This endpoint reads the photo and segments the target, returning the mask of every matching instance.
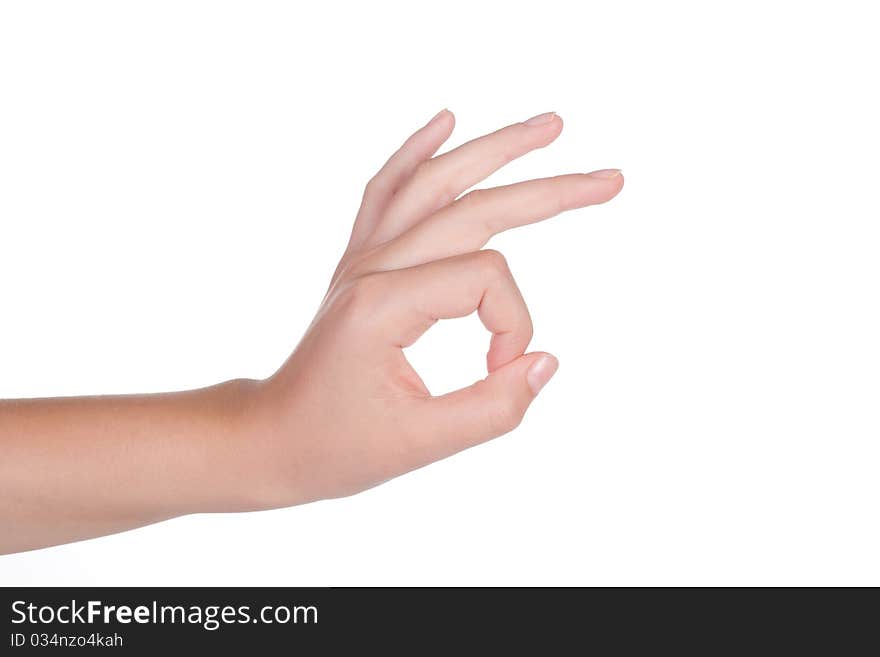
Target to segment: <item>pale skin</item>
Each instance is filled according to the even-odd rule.
[[[533,335],[529,312],[501,253],[482,248],[494,234],[613,198],[623,186],[623,176],[615,169],[570,174],[465,193],[508,162],[557,139],[563,122],[554,112],[511,125],[435,157],[453,130],[454,116],[445,109],[409,138],[368,183],[349,242],[315,318],[289,359],[268,380],[233,380],[204,389],[164,394],[0,401],[0,553],[17,552],[114,533],[186,514],[270,509],[350,495],[513,430],[532,401],[559,366],[554,356],[526,350]],[[485,378],[464,389],[433,397],[402,352],[439,319],[463,317],[475,311],[492,335]]]

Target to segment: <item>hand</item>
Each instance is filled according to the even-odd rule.
[[[165,394],[0,401],[0,553],[24,550],[111,533],[189,513],[270,508],[351,494],[506,432],[516,427],[535,395],[554,373],[558,362],[547,353],[524,353],[533,334],[529,314],[504,260],[497,252],[480,250],[494,233],[548,218],[564,210],[607,201],[619,191],[624,181],[616,169],[562,176],[461,194],[509,161],[555,140],[563,126],[556,114],[546,114],[512,125],[432,159],[453,128],[453,116],[445,110],[410,138],[368,185],[350,240],[319,311],[297,349],[279,371],[265,381],[235,380],[205,389]],[[488,376],[468,388],[433,398],[402,352],[439,319],[465,316],[476,310],[492,337],[487,359]]]
[[[481,249],[493,235],[508,229],[546,219],[563,211],[608,201],[619,192],[624,182],[619,170],[565,175],[461,194],[512,160],[552,142],[562,131],[562,120],[552,112],[510,126],[432,158],[453,130],[454,117],[444,110],[408,139],[369,183],[348,244],[319,311],[295,352],[277,373],[257,387],[252,413],[252,444],[268,494],[259,505],[282,506],[352,494],[512,430],[518,425],[532,400],[557,369],[557,360],[547,353],[525,353],[533,333],[529,312],[501,253]],[[464,389],[433,398],[402,352],[439,319],[463,317],[476,310],[492,336],[487,358],[488,377]]]

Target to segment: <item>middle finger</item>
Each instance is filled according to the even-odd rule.
[[[600,170],[589,174],[572,174],[523,182],[506,186],[472,192],[413,227],[400,236],[375,250],[357,266],[360,271],[376,271],[402,268],[478,250],[494,235],[511,228],[541,221],[568,210],[606,202],[615,196],[623,186],[623,178],[619,170]]]

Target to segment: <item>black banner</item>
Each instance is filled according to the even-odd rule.
[[[876,591],[868,589],[458,589],[446,588],[351,589],[347,588],[9,588],[1,590],[3,635],[0,639],[0,655],[15,655],[47,650],[100,651],[154,654],[158,651],[221,650],[292,654],[305,648],[320,654],[340,654],[357,649],[383,650],[400,647],[412,654],[439,650],[470,653],[477,647],[488,649],[512,646],[541,654],[575,654],[601,645],[615,653],[646,648],[728,648],[789,651],[795,643],[850,654],[845,648],[862,644],[860,635],[873,627],[877,611]],[[871,646],[877,639],[866,633]]]

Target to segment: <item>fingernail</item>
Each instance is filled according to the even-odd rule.
[[[532,364],[527,372],[527,382],[534,395],[537,395],[540,391],[552,377],[558,369],[558,360],[554,357],[550,355],[543,355]]]
[[[588,175],[596,178],[609,179],[614,178],[622,174],[620,169],[604,169],[589,173]]]
[[[544,124],[548,123],[553,120],[556,116],[556,112],[550,112],[541,114],[531,118],[525,121],[524,124],[530,126],[535,126]]]

